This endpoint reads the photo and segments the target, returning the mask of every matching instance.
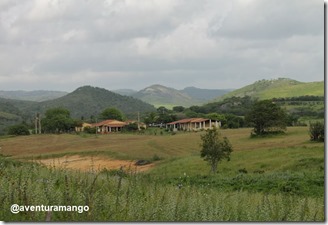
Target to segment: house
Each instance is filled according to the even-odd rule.
[[[190,131],[194,131],[204,129],[204,130],[208,129],[212,129],[214,127],[218,128],[221,127],[221,123],[220,121],[202,118],[186,118],[188,119],[184,119],[176,121],[169,123],[166,124],[166,128],[169,128],[174,130],[172,131],[181,130]]]
[[[116,120],[106,120],[101,122],[92,124],[91,127],[96,127],[98,133],[104,133],[102,134],[108,133],[122,131],[122,128],[127,125],[126,122],[124,122]]]
[[[81,126],[76,126],[75,129],[76,132],[83,132],[86,127],[90,127],[93,126],[89,123],[85,123],[85,122],[80,125]]]

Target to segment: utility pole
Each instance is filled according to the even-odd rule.
[[[140,115],[138,110],[138,130],[140,130]]]
[[[35,120],[35,134],[41,134],[42,130],[41,129],[41,115],[38,113],[36,113]]]
[[[97,136],[98,130],[98,126],[96,126],[96,138]],[[97,116],[96,118],[96,125],[97,123]]]
[[[35,119],[35,134],[38,134],[38,114],[36,114]]]
[[[39,134],[41,134],[41,116],[39,113],[38,120],[39,130]]]

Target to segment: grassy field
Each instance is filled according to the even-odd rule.
[[[228,137],[233,147],[233,151],[230,162],[223,161],[220,165],[218,174],[209,174],[210,168],[207,163],[200,158],[200,136],[203,132],[193,133],[189,132],[172,135],[156,132],[151,135],[123,134],[101,135],[40,135],[0,138],[1,155],[0,160],[0,198],[3,203],[0,213],[0,218],[6,221],[45,221],[46,214],[42,212],[11,214],[8,210],[11,204],[70,204],[90,206],[90,211],[85,213],[52,213],[50,221],[57,221],[321,221],[325,220],[324,207],[324,143],[309,142],[308,127],[289,127],[285,135],[261,138],[250,138],[251,129],[234,129],[222,130],[222,135]],[[57,168],[49,168],[30,162],[21,162],[27,159],[49,158],[75,154],[86,156],[97,156],[127,160],[147,159],[151,161],[155,154],[161,159],[152,163],[156,165],[145,173],[138,173],[115,170],[104,170],[97,173],[91,172],[70,171]]]
[[[13,158],[59,156],[70,154],[101,155],[122,159],[150,159],[155,154],[164,159],[168,159],[174,157],[178,157],[194,155],[199,155],[200,147],[200,135],[205,132],[183,132],[176,135],[162,135],[158,132],[154,135],[120,134],[100,135],[72,135],[68,134],[56,135],[38,135],[24,136],[1,139],[1,154],[12,156]],[[298,147],[323,147],[322,143],[313,143],[309,142],[308,127],[289,127],[286,135],[264,138],[250,138],[251,129],[247,128],[241,129],[233,129],[221,130],[222,135],[228,137],[233,146],[235,152],[251,150],[259,150],[275,148]]]

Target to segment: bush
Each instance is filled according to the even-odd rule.
[[[154,154],[152,158],[152,161],[158,161],[162,159],[156,154]]]
[[[23,124],[18,124],[20,125],[14,125],[9,127],[8,130],[8,134],[11,135],[30,135],[29,128],[28,130],[27,126]]]
[[[95,134],[96,132],[96,127],[85,127],[84,130],[85,133],[91,134]]]
[[[133,131],[137,131],[138,129],[138,124],[136,123],[130,123],[124,127],[123,130],[126,131],[130,132]]]
[[[315,123],[310,123],[309,131],[310,133],[310,137],[311,141],[317,141],[324,142],[324,123],[322,122],[313,122]]]

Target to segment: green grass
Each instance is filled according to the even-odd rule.
[[[0,218],[5,221],[46,221],[47,212],[21,212],[17,214],[10,213],[9,208],[14,203],[20,205],[76,205],[89,206],[89,211],[84,213],[70,212],[53,212],[48,216],[50,221],[137,221],[145,222],[152,221],[245,221],[324,221],[324,197],[316,197],[302,196],[285,193],[272,194],[259,192],[237,191],[219,191],[215,188],[195,186],[183,186],[179,188],[173,184],[165,184],[149,176],[133,174],[109,175],[108,171],[98,174],[67,171],[54,168],[50,169],[31,163],[22,163],[0,157],[0,198],[2,203],[0,207]]]

